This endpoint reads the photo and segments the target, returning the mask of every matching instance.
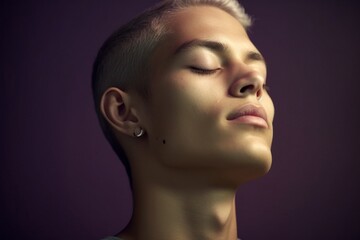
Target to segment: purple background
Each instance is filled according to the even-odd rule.
[[[0,239],[97,239],[118,232],[127,222],[131,214],[130,192],[123,167],[103,137],[94,112],[90,88],[90,75],[93,60],[101,44],[110,33],[136,13],[151,5],[154,1],[125,2],[110,0],[100,1],[1,1],[0,6],[0,68],[0,106],[1,112],[0,137]],[[359,134],[359,85],[360,63],[359,5],[350,1],[266,1],[242,0],[243,4],[249,13],[255,17],[255,25],[251,32],[252,39],[265,56],[268,62],[271,93],[276,106],[275,137],[273,148],[273,168],[267,176],[243,186],[237,194],[239,235],[244,239],[360,239],[360,196],[359,192],[360,168],[358,153],[360,147]]]

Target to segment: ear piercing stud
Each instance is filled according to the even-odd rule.
[[[144,135],[145,131],[140,127],[139,127],[135,129],[133,134],[134,136],[139,138],[140,137]]]

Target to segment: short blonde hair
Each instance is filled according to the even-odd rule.
[[[92,88],[96,111],[104,134],[123,163],[129,176],[131,182],[131,176],[130,165],[124,151],[118,142],[109,125],[100,112],[100,101],[103,94],[109,87],[117,87],[125,91],[131,88],[136,90],[143,96],[147,96],[147,89],[150,74],[147,68],[149,64],[148,60],[151,55],[153,50],[165,35],[167,31],[165,17],[180,10],[185,9],[189,7],[203,5],[216,7],[225,11],[237,19],[246,30],[251,24],[251,19],[245,12],[243,7],[235,0],[165,0],[160,2],[152,8],[147,10],[134,19],[121,27],[108,38],[100,49],[93,65],[92,80]]]

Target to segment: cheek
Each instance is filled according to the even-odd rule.
[[[157,144],[163,145],[164,139],[167,147],[175,146],[178,148],[185,147],[185,145],[191,145],[195,147],[199,142],[203,141],[205,136],[210,136],[214,132],[209,130],[214,128],[219,122],[221,111],[221,100],[223,96],[221,92],[221,87],[216,87],[204,79],[195,79],[187,80],[183,78],[177,78],[169,82],[158,88],[155,98],[155,102],[152,113],[153,117],[153,138]]]
[[[214,79],[207,79],[203,77],[199,77],[188,81],[183,81],[179,80],[174,82],[174,88],[173,101],[180,112],[181,111],[185,111],[181,113],[188,115],[186,117],[190,118],[196,117],[203,121],[201,124],[208,122],[210,122],[219,116],[221,109],[221,102],[224,96],[223,92],[224,92],[223,88],[220,84],[216,84]]]
[[[214,89],[204,82],[196,82],[189,84],[185,82],[177,81],[173,86],[171,93],[168,97],[169,101],[169,105],[167,111],[172,113],[172,121],[175,125],[179,125],[181,126],[186,123],[187,127],[191,128],[197,126],[195,127],[199,128],[204,125],[206,126],[210,124],[219,114],[220,110],[219,104],[221,97]]]
[[[169,80],[166,85],[161,88],[167,91],[162,91],[162,96],[160,101],[166,101],[166,111],[175,114],[185,114],[189,117],[212,115],[216,115],[219,111],[219,104],[223,96],[223,91],[221,86],[215,86],[213,79],[208,79],[204,76],[198,77],[191,76],[190,78],[188,75],[183,77],[179,76],[176,76]]]

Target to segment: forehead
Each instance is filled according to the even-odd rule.
[[[166,26],[169,31],[165,39],[165,44],[162,46],[166,46],[173,50],[178,46],[184,43],[197,39],[215,40],[216,41],[222,42],[228,45],[235,45],[240,43],[243,45],[249,44],[253,47],[244,28],[236,18],[223,10],[212,6],[193,6],[176,12],[169,16],[168,15]]]

